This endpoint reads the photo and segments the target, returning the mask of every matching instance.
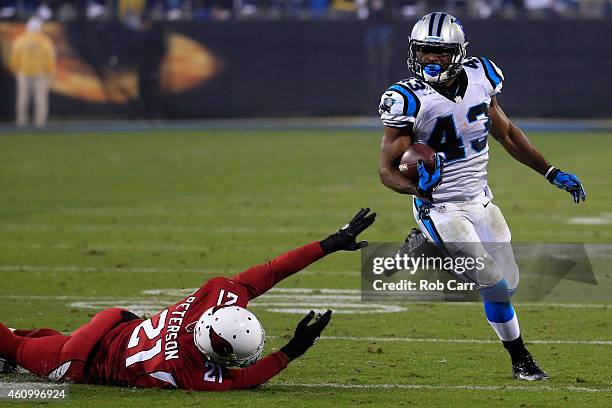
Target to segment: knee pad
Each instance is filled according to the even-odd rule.
[[[490,286],[480,289],[480,294],[485,302],[510,302],[511,294],[515,291],[509,289],[507,282],[503,277],[499,282],[492,286]]]
[[[485,301],[484,304],[485,313],[488,321],[496,323],[504,323],[509,321],[515,316],[515,312],[511,303],[509,302],[491,302]]]
[[[504,323],[512,319],[515,314],[513,307],[510,301],[511,291],[508,289],[507,282],[503,279],[495,285],[487,288],[481,289],[480,293],[483,298],[486,317],[489,322],[500,323]]]

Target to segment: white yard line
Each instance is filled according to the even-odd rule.
[[[48,388],[62,388],[68,385],[67,383],[54,383],[41,381],[39,382],[34,382],[28,381],[30,382],[0,382],[0,389],[8,390],[12,389],[37,388],[41,387]]]
[[[69,266],[44,266],[22,265],[0,265],[0,272],[46,272],[97,273],[101,272],[106,273],[176,273],[180,272],[210,274],[217,274],[220,276],[228,276],[239,273],[247,269],[247,266],[243,269],[199,268],[183,268],[185,267],[169,268],[141,267],[91,267]],[[348,271],[305,270],[300,272],[300,275],[322,274],[339,275],[352,275],[357,276],[361,273],[358,271]],[[91,248],[92,249],[99,249],[99,247]]]
[[[498,344],[499,340],[489,339],[452,339],[430,338],[385,337],[370,337],[348,336],[322,336],[321,339],[333,340],[356,341],[383,342],[406,342],[429,343],[457,343],[480,344]],[[531,340],[527,339],[525,343],[538,344],[563,344],[586,345],[612,345],[612,340]]]
[[[266,386],[271,388],[276,387],[282,387],[286,388],[295,387],[320,388],[343,389],[374,389],[378,390],[401,389],[419,389],[448,390],[498,391],[551,391],[555,392],[562,391],[593,393],[605,393],[612,392],[612,388],[598,388],[578,387],[570,386],[566,387],[560,386],[534,385],[528,386],[498,386],[464,385],[440,385],[418,384],[353,384],[331,383],[301,383],[285,382],[281,383],[270,384]]]
[[[112,268],[104,267],[90,267],[68,266],[56,266],[52,267],[42,266],[18,265],[6,265],[0,267],[0,271],[11,272],[77,272],[90,273],[94,272],[115,273],[119,272],[130,273],[168,273],[187,272],[209,274],[230,274],[242,272],[238,269],[225,269],[203,268],[151,268],[117,267]]]
[[[66,231],[94,231],[116,231],[135,230],[153,232],[175,232],[179,233],[190,232],[201,234],[277,234],[300,233],[313,233],[322,234],[329,233],[329,229],[322,229],[314,230],[308,227],[231,227],[227,226],[219,227],[211,227],[204,225],[196,227],[190,226],[157,225],[101,224],[83,224],[77,225],[43,224],[0,224],[0,230],[35,230]]]
[[[28,243],[0,242],[0,248],[37,249],[45,249],[76,250],[80,251],[95,250],[124,251],[144,251],[177,252],[192,252],[217,251],[221,248],[226,248],[234,250],[263,250],[277,252],[279,253],[290,249],[284,246],[248,245],[181,245],[179,244],[173,245],[161,243],[136,244],[118,244],[88,243],[84,245],[80,243],[60,243],[56,242],[40,243]]]
[[[192,219],[196,217],[212,217],[216,220],[220,214],[218,210],[204,207],[203,202],[213,200],[206,200],[206,197],[199,197],[189,201],[195,202],[199,208],[145,208],[118,207],[114,208],[63,208],[59,207],[46,209],[49,214],[106,215],[116,216],[121,215],[136,215],[140,217],[147,215],[161,215],[165,216],[172,215],[178,218],[187,216]],[[352,215],[339,210],[333,213],[328,210],[315,208],[311,205],[301,208],[295,206],[280,208],[272,206],[257,206],[256,211],[235,201],[233,206],[226,207],[225,211],[233,217],[244,217],[249,219],[258,218],[268,219],[272,217],[286,216],[291,217],[303,217],[309,219],[316,217],[322,217],[336,223],[343,220],[339,218]],[[408,221],[410,213],[406,211],[393,211],[385,214],[385,218]],[[252,195],[248,200],[249,204],[260,202],[267,204],[273,203],[273,199],[260,199]],[[296,195],[294,204],[303,204],[303,199]],[[11,225],[37,225],[35,224],[7,224]],[[332,230],[335,224],[330,224]]]
[[[564,391],[584,393],[607,393],[612,392],[612,388],[597,388],[566,386],[547,386],[540,383],[529,386],[503,386],[462,384],[456,385],[407,384],[353,384],[331,383],[305,383],[284,382],[263,385],[266,388],[274,388],[278,387],[287,388],[320,388],[354,390],[362,389],[365,390],[392,390],[396,389],[401,390],[457,390],[480,391],[542,391],[555,392]],[[6,383],[0,383],[0,390],[21,389],[33,389],[60,388],[65,387],[69,384],[59,383],[59,384],[43,382],[8,382]]]

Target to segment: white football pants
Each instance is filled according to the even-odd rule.
[[[511,233],[501,211],[486,194],[483,193],[475,198],[464,202],[452,202],[429,204],[417,199],[413,199],[413,214],[420,228],[431,242],[435,243],[449,256],[454,258],[461,257],[481,258],[481,266],[464,272],[464,279],[478,284],[480,288],[488,287],[496,284],[505,278],[509,289],[513,290],[517,287],[519,280],[519,272],[510,243],[511,239]],[[423,206],[430,208],[423,211]]]

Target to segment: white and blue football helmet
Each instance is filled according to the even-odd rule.
[[[466,48],[468,44],[465,40],[463,28],[458,19],[449,14],[441,12],[435,12],[423,16],[413,27],[409,40],[409,56],[407,61],[408,67],[412,74],[426,82],[432,84],[442,83],[450,80],[458,75],[462,69],[462,62],[466,55]],[[418,50],[440,53],[451,54],[450,64],[446,67],[436,63],[427,64],[419,61]]]

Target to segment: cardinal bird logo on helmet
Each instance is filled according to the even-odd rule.
[[[197,348],[212,361],[226,367],[237,366],[245,367],[253,364],[260,358],[265,342],[265,332],[258,319],[250,312],[244,308],[236,305],[218,305],[210,308],[203,313],[196,324],[194,332],[194,341]]]
[[[212,348],[215,353],[221,357],[229,357],[235,353],[232,346],[229,342],[214,331],[211,326],[211,328],[209,331],[209,336]]]

